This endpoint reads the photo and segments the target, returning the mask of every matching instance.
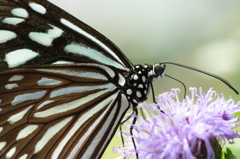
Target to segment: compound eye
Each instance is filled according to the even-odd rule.
[[[163,75],[164,69],[161,65],[157,64],[155,65],[154,66],[154,75],[158,77],[158,76],[162,77]]]

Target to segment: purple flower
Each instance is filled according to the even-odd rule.
[[[121,152],[122,154],[119,158],[127,157],[128,158],[135,155],[136,153],[132,143],[132,137],[134,138],[136,145],[139,159],[164,159],[168,158],[175,159],[187,159],[204,158],[211,159],[215,157],[216,143],[220,143],[222,138],[225,144],[226,139],[230,143],[234,143],[232,139],[240,137],[237,131],[232,130],[237,127],[238,117],[233,114],[240,111],[240,102],[236,103],[232,98],[226,100],[222,93],[221,96],[211,89],[205,94],[200,87],[198,94],[196,88],[190,88],[191,96],[185,96],[187,97],[180,102],[178,95],[180,91],[177,89],[173,89],[169,92],[161,94],[157,97],[157,104],[149,104],[143,103],[138,106],[146,113],[147,118],[138,117],[137,122],[134,126],[133,137],[128,133],[123,132],[123,134],[127,139],[124,147],[113,148],[115,152]],[[125,124],[129,128],[131,124]]]

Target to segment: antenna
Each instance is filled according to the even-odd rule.
[[[217,79],[221,81],[227,85],[229,87],[237,94],[239,94],[237,90],[226,80],[221,77],[216,75],[202,70],[192,67],[185,65],[172,62],[162,62],[158,64],[161,64],[159,65],[166,64],[170,64],[182,67],[188,69],[196,71],[207,75]]]
[[[174,80],[178,82],[183,85],[184,89],[184,96],[183,96],[185,99],[186,95],[186,88],[185,84],[181,81],[171,76],[165,74],[163,75]]]

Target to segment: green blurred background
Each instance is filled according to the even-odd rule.
[[[84,22],[94,28],[114,42],[134,64],[142,64],[146,63],[151,64],[163,61],[168,61],[180,63],[191,66],[211,72],[227,79],[234,87],[240,91],[240,86],[239,82],[240,74],[240,1],[236,0],[198,0],[194,1],[190,0],[153,0],[149,1],[145,0],[133,0],[109,1],[103,0],[99,1],[93,0],[86,1],[72,0],[63,1],[57,0],[49,0]],[[184,82],[186,86],[203,87],[205,91],[212,87],[219,93],[224,93],[226,97],[232,96],[238,102],[240,97],[234,94],[227,86],[215,79],[199,73],[174,66],[167,65],[166,74],[170,75]],[[159,94],[172,88],[183,88],[179,83],[168,78],[154,81],[155,94]],[[118,156],[112,153],[112,146],[122,145],[117,133],[103,156],[102,159],[111,159]],[[240,140],[234,140],[237,142],[231,148],[240,157]],[[149,101],[152,102],[151,96]]]

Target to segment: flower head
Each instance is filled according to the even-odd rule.
[[[238,117],[233,114],[240,111],[240,102],[236,103],[231,98],[226,100],[222,93],[221,96],[211,89],[205,94],[200,87],[198,95],[196,88],[190,88],[191,96],[187,96],[181,102],[178,97],[179,89],[173,89],[169,92],[161,94],[157,97],[157,104],[148,104],[144,103],[139,105],[148,117],[144,120],[143,117],[137,117],[137,123],[127,125],[134,127],[133,136],[127,133],[122,133],[127,139],[124,147],[115,148],[115,152],[122,152],[121,158],[122,157],[130,158],[129,157],[138,153],[140,159],[163,159],[167,158],[176,159],[214,158],[215,155],[213,145],[217,143],[222,139],[224,141],[228,140],[232,144],[234,138],[240,137],[237,131],[232,130],[237,126]],[[136,144],[136,151],[132,143],[132,137]]]

